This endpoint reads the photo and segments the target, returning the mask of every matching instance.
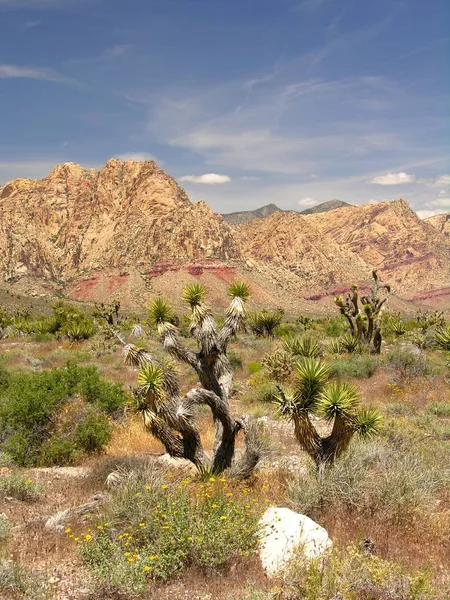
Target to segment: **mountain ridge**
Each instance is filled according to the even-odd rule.
[[[124,304],[144,306],[152,295],[178,293],[186,282],[201,280],[212,290],[214,298],[218,298],[227,284],[235,277],[243,278],[253,284],[255,303],[293,308],[309,298],[329,298],[334,291],[344,289],[354,281],[369,282],[372,268],[379,268],[384,278],[392,283],[400,297],[420,296],[421,302],[433,297],[433,302],[447,302],[450,297],[450,239],[432,224],[419,219],[404,200],[378,204],[338,208],[325,213],[301,214],[297,212],[277,210],[276,205],[268,205],[272,215],[231,226],[204,202],[192,203],[183,189],[153,161],[134,162],[111,159],[100,169],[86,169],[74,163],[57,164],[49,175],[39,180],[15,179],[0,188],[0,265],[3,281],[18,288],[51,294],[56,292],[82,300],[106,300],[113,295],[123,298]]]

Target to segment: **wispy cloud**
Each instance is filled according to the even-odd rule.
[[[39,26],[43,22],[39,21],[35,20],[36,21],[25,21],[22,26],[22,30],[26,30],[34,28]]]
[[[81,85],[76,80],[65,76],[51,69],[34,67],[21,66],[6,64],[0,64],[0,79],[30,79],[61,83],[72,85]]]
[[[415,176],[403,172],[397,173],[388,173],[374,177],[368,182],[373,184],[382,185],[394,185],[409,184],[415,182]]]
[[[112,46],[105,49],[100,58],[103,60],[108,60],[116,58],[124,55],[132,48],[132,44],[117,44]]]
[[[229,183],[231,180],[229,176],[212,173],[209,173],[198,176],[188,175],[180,177],[179,181],[183,182],[187,182],[199,184],[215,185]]]

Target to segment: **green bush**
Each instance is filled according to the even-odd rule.
[[[43,465],[52,466],[71,464],[75,459],[77,457],[76,448],[72,439],[62,435],[53,435],[43,443],[40,449],[38,463]]]
[[[43,490],[43,486],[41,484],[33,482],[31,479],[18,473],[14,472],[6,476],[0,477],[0,492],[5,496],[11,497],[23,501],[34,501],[40,496]]]
[[[353,377],[356,378],[370,378],[377,370],[379,363],[378,359],[375,357],[367,355],[351,355],[353,356],[344,357],[340,359],[334,359],[330,365],[330,375],[339,378]]]
[[[269,403],[274,401],[278,392],[276,385],[270,382],[266,382],[268,383],[263,383],[256,388],[256,393],[258,400],[265,403]]]
[[[94,452],[101,449],[110,441],[112,430],[110,422],[106,415],[98,411],[90,411],[82,421],[77,426],[75,434],[76,446],[87,452]]]
[[[257,373],[260,372],[260,371],[262,367],[261,363],[256,361],[251,361],[253,362],[249,362],[247,365],[248,372],[252,375]],[[1,382],[1,378],[0,380]]]
[[[245,555],[256,550],[257,544],[256,533],[261,512],[256,498],[249,498],[248,490],[237,491],[229,489],[225,480],[211,477],[204,483],[184,481],[180,483],[165,484],[158,480],[158,475],[146,484],[124,473],[122,481],[114,490],[111,500],[104,508],[96,526],[86,532],[75,533],[68,527],[67,532],[72,539],[78,539],[81,556],[99,586],[104,586],[118,593],[142,592],[150,579],[166,579],[192,565],[210,571],[225,567],[233,557]]]
[[[108,415],[114,415],[119,408],[124,406],[127,399],[121,386],[101,379],[95,367],[81,367],[69,362],[65,367],[41,372],[18,372],[10,375],[6,387],[0,388],[0,446],[18,465],[53,464],[61,464],[71,461],[77,448],[77,426],[81,427],[87,411],[81,409],[72,417],[76,420],[61,430],[64,410],[75,397],[90,410],[100,414],[94,424],[93,417],[79,433],[81,442],[77,449],[88,451],[91,445],[97,450],[100,442],[107,443],[110,433],[110,427],[105,425]]]

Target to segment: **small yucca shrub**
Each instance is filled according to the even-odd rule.
[[[320,347],[317,341],[313,338],[309,336],[305,336],[303,337],[292,337],[288,338],[284,341],[283,348],[289,353],[296,357],[309,357],[316,358],[320,356],[322,352]]]

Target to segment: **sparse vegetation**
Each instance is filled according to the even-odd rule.
[[[50,537],[39,523],[16,533],[24,514],[47,516],[70,506],[91,501],[94,494],[108,487],[108,498],[94,510],[73,517],[64,534],[52,534],[51,543],[73,563],[93,599],[176,595],[179,585],[200,596],[220,576],[219,600],[329,600],[341,597],[356,600],[441,600],[449,594],[448,579],[441,568],[450,549],[448,510],[450,416],[446,346],[437,342],[447,329],[442,314],[383,315],[381,326],[386,342],[379,357],[373,354],[373,345],[352,334],[346,316],[320,317],[285,315],[271,335],[256,336],[244,328],[249,290],[242,284],[230,287],[231,305],[223,320],[206,306],[206,290],[196,283],[184,292],[190,315],[177,316],[168,301],[158,296],[148,314],[128,315],[111,304],[96,312],[57,302],[43,317],[26,310],[16,313],[0,312],[3,335],[0,359],[0,496],[4,503],[0,517],[0,552],[12,559],[0,564],[0,595],[8,600],[51,600],[72,594],[61,587],[65,579],[76,577],[50,562]],[[285,506],[307,515],[327,529],[335,548],[320,566],[296,558],[280,580],[265,580],[257,557],[259,517],[268,505]],[[245,439],[235,444],[230,466],[222,473],[214,466],[224,431],[209,417],[211,407],[186,401],[198,390],[215,393],[232,423],[242,424],[256,453],[245,483],[238,481],[244,473],[235,470],[246,453]],[[157,458],[165,449],[162,439],[175,444],[175,457],[190,439],[199,457],[197,469]],[[150,428],[164,424],[157,437],[147,436],[132,406],[151,414]],[[77,342],[68,332],[82,323],[93,323],[94,335]],[[160,409],[167,401],[187,422],[184,430]],[[28,467],[77,464],[75,469],[42,472]],[[124,363],[120,345],[124,346],[128,364],[137,365],[138,376]],[[222,335],[230,337],[223,354],[217,352]],[[251,422],[243,412],[260,419],[257,429]],[[214,380],[204,365],[212,358]],[[89,474],[75,477],[79,465]],[[123,386],[132,387],[134,396],[125,394]],[[388,324],[401,319],[400,328]],[[261,455],[260,468],[252,468]]]

